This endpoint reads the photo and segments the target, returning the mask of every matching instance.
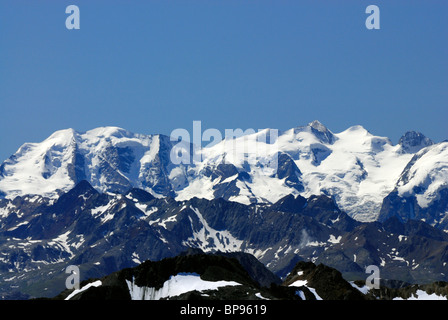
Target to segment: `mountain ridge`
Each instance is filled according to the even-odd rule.
[[[248,253],[239,253],[236,259],[220,252],[206,254],[197,249],[158,261],[146,261],[135,267],[121,270],[100,278],[89,279],[81,282],[80,289],[66,289],[50,299],[55,300],[177,300],[239,300],[263,300],[287,300],[291,301],[312,300],[349,300],[353,301],[372,300],[403,300],[428,299],[446,300],[448,296],[448,283],[438,282],[422,285],[415,285],[399,282],[389,282],[381,280],[376,288],[369,286],[366,281],[346,281],[336,269],[320,264],[301,261],[296,264],[282,281],[265,282],[262,286],[258,281],[257,276],[247,272],[251,265],[243,262],[247,259],[255,259]],[[260,273],[269,274],[268,270],[261,265]]]
[[[83,277],[97,277],[139,264],[148,259],[156,261],[178,255],[188,249],[198,249],[206,253],[223,252],[231,256],[241,252],[250,254],[279,277],[284,277],[298,261],[308,261],[318,264],[322,263],[338,270],[348,279],[356,280],[365,277],[365,266],[373,264],[381,267],[381,273],[385,278],[415,283],[426,281],[447,281],[445,271],[448,261],[448,234],[422,221],[410,220],[404,223],[394,216],[383,222],[363,223],[355,220],[339,209],[333,199],[323,195],[306,198],[299,196],[289,195],[273,204],[253,204],[247,205],[218,198],[210,200],[201,198],[179,201],[169,197],[157,198],[145,191],[133,188],[122,194],[100,193],[91,186],[88,181],[83,181],[55,200],[39,196],[26,196],[0,200],[0,292],[3,296],[13,288],[21,288],[21,292],[41,297],[43,292],[50,294],[60,290],[67,276],[63,270],[69,265],[79,266]]]
[[[401,199],[416,196],[422,208],[431,207],[440,193],[448,184],[448,178],[445,174],[447,149],[447,142],[435,143],[417,132],[407,132],[394,146],[388,138],[373,135],[361,126],[353,126],[339,133],[334,133],[317,120],[306,125],[280,132],[274,143],[267,143],[278,153],[253,160],[240,153],[233,157],[224,156],[237,150],[229,149],[228,139],[209,147],[198,149],[185,141],[171,140],[169,136],[135,134],[119,127],[102,127],[82,132],[71,129],[57,131],[40,143],[26,143],[13,155],[0,165],[0,196],[4,198],[35,194],[54,198],[73,187],[82,180],[87,180],[100,192],[124,192],[133,187],[143,189],[157,197],[169,196],[181,200],[187,200],[197,195],[206,199],[221,198],[246,204],[255,203],[273,203],[289,194],[307,196],[323,194],[333,197],[340,208],[359,221],[373,221],[384,217],[383,201],[390,194],[398,190]],[[419,164],[424,162],[423,168],[434,167],[432,172],[444,173],[424,184],[424,169],[420,170],[421,174],[407,176],[416,178],[406,184],[422,185],[413,190],[399,185],[406,175],[405,171],[421,155]],[[173,147],[180,147],[189,152],[189,163],[173,163],[170,158]],[[246,134],[246,143],[263,146],[258,139],[260,134]],[[241,149],[245,140],[240,137],[233,140],[235,145]],[[196,163],[192,161],[198,151],[203,161]],[[268,164],[273,157],[279,160],[276,167]]]

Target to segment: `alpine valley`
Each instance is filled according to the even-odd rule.
[[[316,120],[307,125],[280,132],[268,143],[269,129],[223,141],[203,148],[162,135],[135,134],[117,127],[101,127],[83,133],[70,129],[58,131],[40,143],[26,143],[0,166],[0,296],[4,299],[26,299],[40,297],[69,297],[70,291],[64,291],[67,277],[66,269],[70,264],[79,267],[81,278],[89,288],[77,297],[167,298],[176,296],[180,298],[249,299],[254,298],[285,299],[351,299],[408,297],[437,292],[445,297],[448,272],[448,141],[435,143],[419,132],[406,132],[396,145],[387,138],[373,135],[360,125],[335,134]],[[361,283],[368,276],[365,268],[370,265],[378,266],[383,285],[390,291],[367,292]],[[172,162],[173,151],[181,145],[192,157],[200,155],[201,162]],[[254,160],[243,150],[246,145],[269,145],[271,151]],[[324,288],[337,279],[337,289]],[[188,291],[179,290],[185,286],[195,288]]]

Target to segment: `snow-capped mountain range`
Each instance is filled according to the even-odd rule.
[[[202,302],[206,300],[246,300],[254,301],[262,300],[264,304],[268,300],[287,300],[292,301],[307,300],[447,300],[448,287],[442,282],[420,285],[388,287],[389,283],[382,281],[380,288],[374,289],[362,281],[346,281],[336,269],[321,264],[316,265],[311,262],[299,261],[283,280],[273,274],[251,255],[243,253],[204,253],[199,250],[189,250],[177,256],[157,261],[147,261],[135,267],[125,269],[97,279],[84,280],[78,289],[66,289],[52,299],[57,300],[152,300],[198,300]],[[188,308],[190,313],[198,313],[196,306],[181,308],[181,315]],[[208,318],[215,312],[220,314],[220,308],[208,307]],[[177,308],[172,308],[174,316],[178,314]],[[256,311],[263,314],[266,309]],[[151,305],[152,310],[158,305]],[[272,312],[272,304],[268,307]],[[163,308],[166,315],[167,308]]]
[[[139,265],[146,260],[157,261],[178,255],[187,250],[198,249],[207,253],[221,252],[238,254],[243,253],[250,255],[279,277],[285,277],[297,262],[303,260],[336,268],[348,279],[365,279],[365,266],[375,265],[381,268],[381,278],[404,281],[411,283],[423,283],[447,280],[448,246],[448,234],[421,221],[410,220],[404,223],[396,217],[392,217],[383,222],[362,223],[351,218],[337,207],[332,199],[324,195],[307,197],[288,195],[273,204],[255,204],[247,205],[219,198],[211,200],[196,198],[176,202],[172,197],[156,198],[144,190],[132,189],[123,194],[100,193],[84,180],[56,199],[39,196],[18,196],[13,200],[0,198],[0,299],[10,299],[16,297],[51,297],[63,290],[67,276],[66,267],[75,265],[79,268],[82,280],[101,277],[112,272]]]
[[[0,166],[0,197],[12,199],[17,196],[38,195],[54,198],[72,188],[80,181],[86,180],[100,192],[124,192],[134,187],[143,189],[158,197],[170,196],[178,200],[187,200],[196,197],[208,199],[221,198],[246,204],[253,203],[273,203],[289,194],[307,196],[324,194],[332,197],[340,208],[358,221],[373,221],[384,216],[391,216],[382,208],[384,199],[393,192],[401,199],[415,198],[420,209],[430,208],[448,188],[448,142],[434,143],[420,133],[408,132],[394,145],[388,138],[373,135],[361,126],[353,126],[340,133],[334,133],[316,120],[307,125],[280,132],[275,141],[270,142],[277,152],[278,166],[265,170],[272,159],[259,159],[247,162],[247,153],[239,157],[228,157],[244,143],[258,144],[260,132],[233,139],[232,144],[226,139],[210,147],[198,149],[186,142],[172,141],[169,136],[135,134],[117,127],[101,127],[83,133],[70,129],[58,131],[40,143],[26,143]],[[185,149],[200,153],[202,161],[176,164],[170,158],[173,147],[183,144]],[[448,212],[445,202],[438,206],[434,224],[442,223]],[[400,216],[404,219],[415,216],[413,207]]]
[[[68,264],[79,266],[84,279],[98,277],[139,264],[148,259],[157,261],[193,248],[208,252],[249,253],[279,277],[285,276],[297,262],[302,260],[325,264],[337,269],[346,277],[362,279],[367,265],[380,266],[382,278],[418,283],[430,281],[446,281],[448,256],[448,142],[434,143],[420,133],[407,132],[395,146],[387,138],[375,136],[360,126],[354,126],[340,133],[334,133],[316,120],[307,125],[278,133],[264,157],[254,158],[245,152],[245,144],[268,144],[259,137],[269,134],[267,130],[223,141],[202,149],[167,136],[135,134],[116,127],[98,128],[82,133],[69,129],[56,132],[41,143],[27,143],[0,166],[0,294],[4,299],[18,296],[50,296],[60,291],[67,276],[64,271]],[[200,156],[201,162],[179,163],[172,161],[172,153],[180,147],[191,152],[190,157]]]

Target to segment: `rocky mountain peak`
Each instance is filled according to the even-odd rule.
[[[312,133],[317,137],[324,143],[333,144],[335,140],[335,138],[332,132],[324,125],[319,121],[315,120],[311,122],[307,125],[310,127]]]
[[[307,125],[321,132],[324,132],[329,130],[320,122],[321,121],[315,120],[311,122]]]
[[[402,146],[403,151],[407,153],[415,153],[421,150],[421,149],[434,144],[432,140],[423,135],[422,133],[414,131],[408,131],[400,138],[398,144]]]

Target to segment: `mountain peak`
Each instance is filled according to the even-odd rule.
[[[97,190],[93,188],[89,182],[84,179],[77,184],[69,191],[63,194],[59,197],[55,203],[56,209],[62,211],[62,208],[75,208],[83,204],[85,200],[96,194],[100,194]]]
[[[122,128],[114,126],[106,126],[104,127],[100,127],[87,131],[86,134],[89,135],[97,137],[115,137],[119,138],[124,137],[129,137],[133,135],[134,134]]]
[[[95,194],[99,192],[91,186],[93,185],[91,185],[87,180],[83,180],[79,182],[79,183],[75,185],[73,189],[68,192],[69,193],[75,194],[78,195],[82,195]]]
[[[314,120],[307,125],[314,129],[320,132],[323,132],[328,131],[327,127],[321,123],[321,122],[317,120]]]
[[[141,202],[148,202],[156,198],[148,192],[142,189],[135,188],[131,188],[125,195],[126,197],[137,200]]]
[[[423,135],[422,133],[414,131],[408,131],[400,138],[398,144],[401,145],[403,151],[407,153],[415,153],[426,147],[434,144],[432,140]]]
[[[367,134],[370,134],[370,132],[365,128],[361,125],[354,125],[350,127],[346,130],[344,131],[357,132],[363,133]]]
[[[310,127],[312,133],[324,143],[333,144],[335,140],[335,138],[332,132],[324,125],[319,121],[318,120],[314,120],[308,124],[308,127]]]
[[[74,129],[70,128],[66,129],[64,129],[56,131],[49,136],[44,142],[50,142],[54,143],[58,145],[63,144],[67,144],[71,143],[77,133]]]

